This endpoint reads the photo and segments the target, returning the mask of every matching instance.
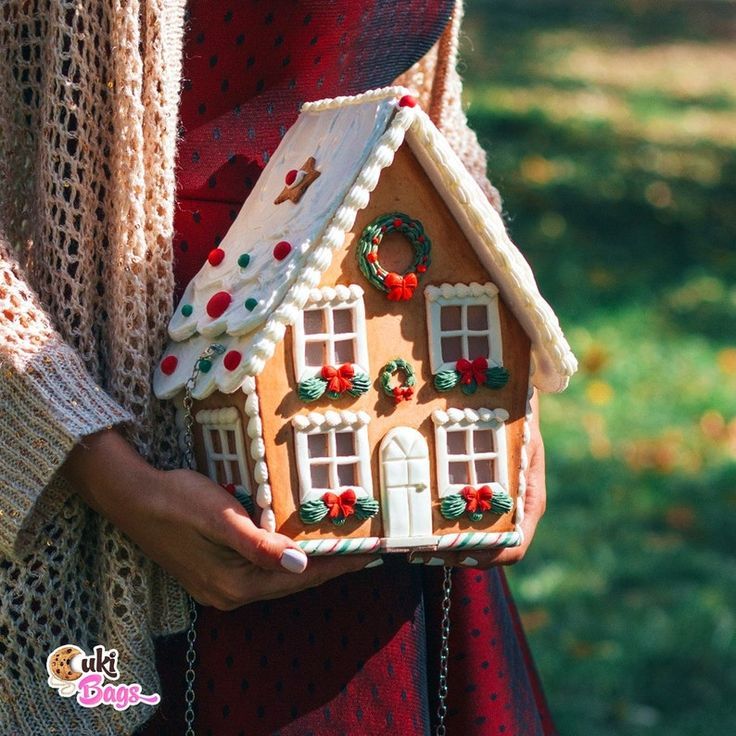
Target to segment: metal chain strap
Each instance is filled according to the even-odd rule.
[[[187,668],[185,674],[186,687],[185,694],[185,719],[186,727],[185,736],[197,736],[194,726],[195,718],[195,691],[194,686],[195,678],[196,648],[195,650],[196,636],[197,606],[195,599],[189,596],[190,622],[187,632],[187,645],[186,660]],[[225,349],[223,345],[216,343],[209,346],[197,359],[191,375],[184,386],[185,392],[183,403],[185,426],[184,424],[185,460],[188,468],[195,469],[193,430],[194,417],[192,413],[193,401],[192,393],[201,370],[202,360],[207,361],[216,355],[222,354]]]
[[[436,736],[446,736],[446,727],[444,722],[447,714],[446,700],[448,692],[448,686],[447,682],[448,672],[450,625],[450,615],[452,580],[452,568],[445,565],[444,571],[442,608],[441,642],[437,718]]]

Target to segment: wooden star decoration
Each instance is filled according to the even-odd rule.
[[[321,172],[315,169],[315,157],[309,157],[298,172],[304,172],[304,174],[298,182],[290,185],[288,183],[274,201],[276,205],[289,200],[296,204],[301,198],[308,187],[320,176]]]

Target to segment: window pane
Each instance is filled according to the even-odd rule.
[[[227,430],[225,433],[225,443],[224,452],[233,455],[237,454],[237,449],[235,436],[235,432],[231,430]]]
[[[335,360],[337,364],[350,363],[355,363],[355,354],[353,340],[343,340],[335,342]]]
[[[465,455],[467,451],[466,446],[465,430],[458,431],[447,431],[447,444],[449,455]]]
[[[241,476],[239,465],[237,462],[231,463],[232,482],[237,485],[241,485],[247,487],[246,479]]]
[[[469,305],[467,308],[467,328],[470,330],[482,330],[484,331],[488,329],[487,305]]]
[[[328,456],[327,447],[327,434],[312,434],[307,436],[308,444],[308,452],[310,458],[323,458]]]
[[[354,446],[354,436],[353,432],[338,432],[335,434],[336,452],[336,456],[351,456],[355,455]]]
[[[225,467],[225,463],[222,461],[218,461],[215,463],[216,475],[216,483],[225,483],[229,482],[227,478]]]
[[[485,336],[468,336],[468,358],[472,360],[478,357],[489,357],[489,344],[488,337],[484,335]]]
[[[323,309],[318,309],[316,310],[311,310],[305,311],[303,315],[304,323],[304,330],[305,334],[309,334],[324,333],[323,316]]]
[[[465,484],[469,483],[468,470],[467,462],[449,462],[449,477],[450,483],[459,484]]]
[[[356,464],[350,463],[351,464],[339,465],[337,466],[339,485],[344,486],[352,486],[356,484]]]
[[[214,453],[220,454],[222,451],[222,446],[219,433],[217,430],[206,430],[209,432],[211,439]]]
[[[492,452],[494,451],[492,430],[488,429],[478,429],[473,432],[473,445],[475,453],[481,453]]]
[[[493,481],[493,460],[486,459],[488,460],[475,460],[476,482],[479,484],[489,483]]]
[[[311,480],[313,488],[322,488],[326,489],[329,488],[328,464],[313,464],[311,467]]]
[[[461,328],[461,306],[447,306],[445,307],[441,307],[440,313],[441,331],[460,330]]]
[[[462,357],[462,344],[460,336],[456,337],[446,337],[441,339],[442,353],[442,358],[443,362],[450,362],[454,363]]]
[[[325,343],[321,341],[316,341],[314,342],[307,342],[305,346],[305,362],[307,366],[314,367],[320,367],[326,364],[325,355]]]
[[[353,332],[353,328],[352,309],[337,309],[333,311],[333,316],[334,332],[336,335],[340,334]]]

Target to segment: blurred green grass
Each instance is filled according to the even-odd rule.
[[[554,307],[582,366],[565,393],[543,398],[542,419],[548,458],[549,507],[527,558],[508,573],[560,732],[568,736],[736,733],[736,399],[736,8],[732,2],[501,0],[468,0],[462,48],[469,120],[489,154],[489,174],[504,198],[505,217],[512,236],[534,267],[542,292]]]

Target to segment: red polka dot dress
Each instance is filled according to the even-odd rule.
[[[196,729],[198,736],[309,736],[396,734],[415,736],[430,734],[434,720],[439,661],[442,569],[408,564],[403,555],[386,556],[384,566],[351,574],[287,598],[256,603],[228,612],[200,606],[197,627]],[[446,24],[453,3],[420,1],[361,3],[334,0],[222,2],[198,0],[189,3],[185,46],[174,248],[178,297],[225,234],[263,168],[304,101],[385,86],[431,48]],[[555,733],[503,574],[457,569],[454,574],[447,733],[537,736]],[[162,706],[138,736],[180,736],[184,731],[185,635],[157,641],[157,662],[162,681]]]

